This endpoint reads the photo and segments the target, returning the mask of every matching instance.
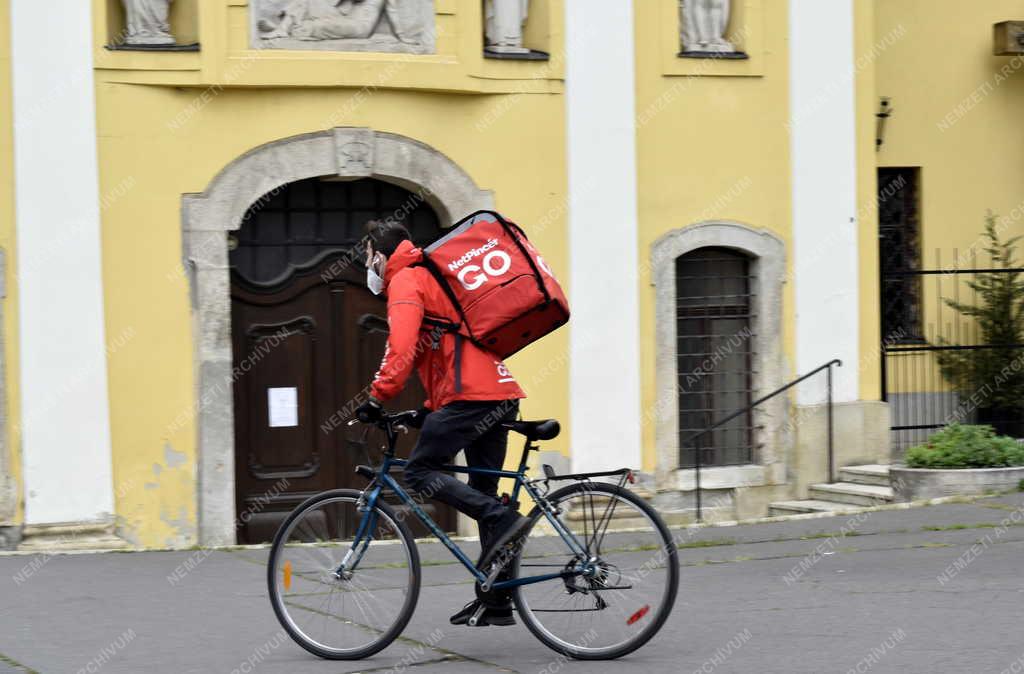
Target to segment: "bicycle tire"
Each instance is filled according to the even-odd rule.
[[[574,648],[552,638],[525,602],[522,592],[525,586],[516,587],[513,596],[517,611],[529,631],[549,648],[565,656],[580,660],[610,660],[622,657],[640,648],[657,634],[667,621],[675,602],[678,591],[679,573],[678,553],[675,543],[666,525],[653,507],[630,491],[624,488],[605,483],[577,482],[557,490],[545,498],[551,503],[556,504],[567,496],[588,491],[601,492],[628,501],[642,511],[654,525],[662,541],[665,554],[669,581],[655,620],[641,632],[624,644],[596,652],[581,648]],[[525,536],[529,536],[535,524],[541,520],[546,521],[539,507],[535,506],[528,516],[532,521]],[[520,562],[524,548],[520,547],[511,564],[513,577],[519,577]]]
[[[305,636],[293,626],[286,614],[276,581],[276,562],[286,535],[294,521],[306,511],[325,501],[348,497],[358,499],[362,492],[352,489],[335,489],[312,496],[297,506],[281,525],[275,536],[268,559],[267,572],[268,591],[275,614],[281,625],[298,645],[321,658],[332,660],[359,660],[373,655],[390,645],[401,633],[407,625],[413,614],[418,601],[422,574],[417,546],[410,530],[388,504],[378,499],[374,509],[394,524],[408,553],[412,580],[404,605],[395,622],[379,639],[363,647],[349,651],[327,650],[307,640]]]

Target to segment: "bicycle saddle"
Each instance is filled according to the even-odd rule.
[[[503,427],[521,434],[532,441],[539,440],[549,440],[558,436],[560,432],[560,426],[559,421],[552,419],[537,421],[512,421],[503,423]]]

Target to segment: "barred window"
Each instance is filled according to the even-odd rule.
[[[920,246],[919,181],[920,170],[916,168],[880,168],[878,175],[879,228],[881,287],[882,338],[900,334],[900,341],[922,341],[921,292],[921,277],[908,273],[920,270],[921,264]]]
[[[748,406],[752,400],[752,365],[756,347],[753,331],[755,284],[749,256],[732,249],[708,247],[688,253],[676,259],[677,338],[679,403],[680,468],[695,466],[695,448],[688,438],[727,416]],[[753,416],[751,412],[698,439],[695,444],[701,448],[701,465],[720,466],[753,463]]]

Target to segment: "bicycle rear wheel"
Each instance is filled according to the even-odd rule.
[[[558,519],[585,548],[594,572],[590,575],[518,586],[513,597],[521,618],[534,635],[553,650],[573,658],[590,660],[618,658],[635,650],[652,638],[667,620],[677,596],[679,570],[676,546],[663,522],[651,506],[625,488],[602,483],[581,482],[564,487],[546,498],[557,509]],[[574,554],[539,510],[534,507],[531,527],[512,566],[513,577],[519,578],[557,572],[587,561]]]
[[[365,658],[385,648],[400,634],[412,616],[420,589],[420,567],[417,549],[410,531],[390,507],[379,499],[367,523],[371,536],[357,564],[351,568],[360,550],[353,547],[355,535],[366,513],[358,490],[339,489],[323,493],[306,500],[285,520],[275,537],[268,560],[268,588],[274,611],[283,627],[300,646],[322,658],[343,660]],[[344,561],[348,570],[338,571]]]

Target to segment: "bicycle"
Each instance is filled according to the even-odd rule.
[[[267,579],[271,602],[281,625],[300,646],[321,658],[341,660],[361,659],[379,652],[399,636],[415,611],[422,574],[417,547],[403,516],[381,496],[387,489],[439,539],[474,578],[478,592],[507,592],[526,627],[546,646],[567,657],[586,660],[619,658],[641,647],[656,634],[668,618],[677,594],[679,569],[676,546],[657,511],[624,486],[635,479],[630,469],[559,475],[546,463],[541,478],[527,476],[529,452],[540,450],[536,442],[558,436],[557,420],[504,422],[505,427],[526,437],[518,471],[449,466],[443,469],[465,474],[488,473],[515,481],[509,502],[515,505],[522,490],[534,503],[526,533],[481,571],[397,482],[391,471],[408,463],[394,455],[396,441],[416,412],[386,414],[375,424],[387,434],[381,463],[375,467],[360,465],[355,471],[370,481],[364,490],[334,489],[311,497],[299,505],[280,526],[270,550]],[[552,482],[572,482],[551,493]],[[483,608],[469,619],[475,627]],[[614,532],[607,529],[613,520],[618,524]]]

